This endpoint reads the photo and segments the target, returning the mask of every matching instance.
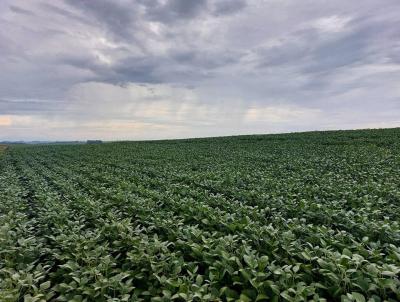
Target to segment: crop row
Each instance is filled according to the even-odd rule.
[[[367,301],[400,300],[400,208],[400,162],[398,130],[385,130],[377,134],[373,131],[319,134],[302,134],[155,142],[117,143],[98,145],[12,147],[0,160],[0,301],[201,301]]]

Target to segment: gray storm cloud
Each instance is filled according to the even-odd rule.
[[[0,140],[21,139],[84,139],[94,137],[106,139],[145,139],[297,131],[321,129],[343,129],[400,126],[400,2],[396,0],[355,2],[347,1],[239,0],[117,0],[72,0],[40,1],[4,0],[0,5]]]

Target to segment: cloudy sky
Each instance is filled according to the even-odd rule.
[[[0,140],[67,140],[95,138],[108,140],[172,138],[315,130],[394,127],[400,127],[400,0],[366,0],[360,1],[338,0],[69,0],[1,0],[0,8]]]

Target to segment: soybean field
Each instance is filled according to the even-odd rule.
[[[245,301],[400,301],[400,129],[337,131],[195,139],[71,145],[14,145],[0,151],[0,301],[74,301]]]

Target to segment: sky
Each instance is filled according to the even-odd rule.
[[[400,127],[400,0],[366,0],[360,1],[338,0],[22,0],[1,0],[0,8],[0,140],[132,140],[195,137],[337,129]]]

